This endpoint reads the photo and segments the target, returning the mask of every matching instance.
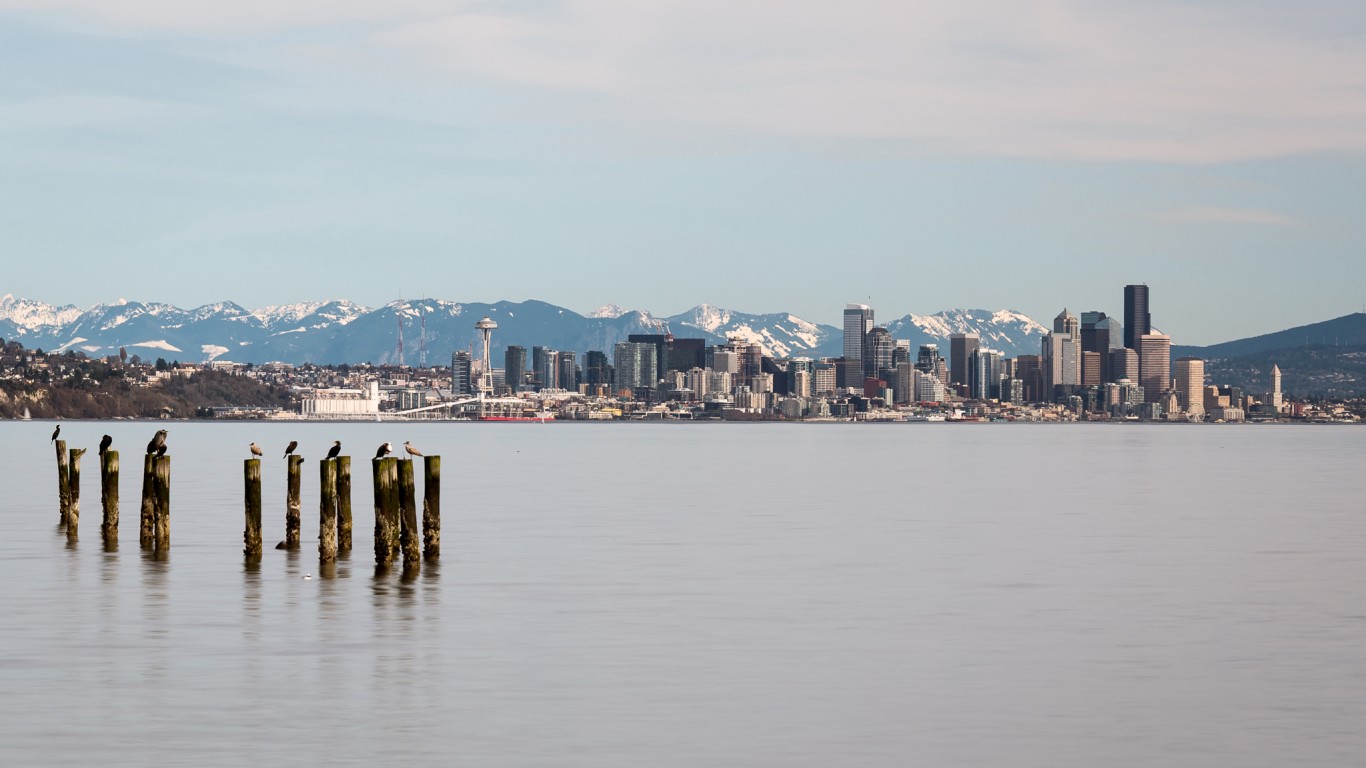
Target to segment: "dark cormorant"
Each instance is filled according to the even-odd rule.
[[[341,448],[341,441],[337,440],[329,450],[325,457],[329,459],[335,458],[339,455]]]
[[[284,457],[287,457],[293,454],[298,445],[298,441],[290,441],[284,453]]]
[[[155,453],[159,456],[164,455],[166,451],[166,440],[168,431],[163,429],[156,432],[153,438],[147,445],[147,454]]]
[[[59,435],[60,431],[60,424],[57,424],[51,436],[51,442],[55,442]]]
[[[382,458],[392,452],[392,443],[386,442],[379,447],[375,456],[376,460]]]
[[[107,434],[103,436],[98,448],[98,452],[101,456],[104,455],[112,443],[112,437]]]

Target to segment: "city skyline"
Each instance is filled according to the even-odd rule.
[[[1108,287],[1140,281],[1163,287],[1162,329],[1200,345],[1359,311],[1366,268],[1358,254],[1366,228],[1355,201],[1366,195],[1365,8],[1353,3],[1207,3],[1132,7],[1061,2],[1042,9],[994,1],[952,7],[868,2],[839,9],[813,3],[679,6],[621,3],[469,7],[410,0],[386,4],[154,4],[85,0],[0,0],[1,252],[11,266],[1,293],[86,306],[121,297],[198,305],[230,299],[253,307],[342,297],[373,307],[399,296],[442,294],[487,300],[539,298],[583,312],[614,302],[666,314],[703,302],[755,312],[785,312],[837,326],[837,306],[851,301],[928,313],[949,307],[1005,307],[1046,318],[1065,305],[1121,313]]]

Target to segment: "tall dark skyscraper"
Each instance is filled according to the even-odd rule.
[[[511,345],[506,348],[504,369],[506,386],[515,393],[524,382],[524,375],[526,370],[527,350],[521,346]]]
[[[612,386],[612,369],[604,352],[596,350],[591,350],[586,353],[584,372],[583,370],[585,382],[591,386]]]
[[[1138,350],[1141,337],[1151,332],[1151,316],[1149,308],[1149,290],[1145,283],[1144,284],[1126,285],[1124,289],[1124,319],[1123,324],[1124,346],[1128,348]]]
[[[980,335],[973,333],[955,333],[950,336],[949,384],[967,384],[969,380],[969,359],[973,351],[980,348]]]

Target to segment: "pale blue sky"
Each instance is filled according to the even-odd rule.
[[[882,319],[955,307],[1015,308],[1046,322],[1063,307],[1120,312],[1125,282],[1149,283],[1155,323],[1181,343],[1210,343],[1362,311],[1366,288],[1366,5],[1358,2],[955,2],[638,2],[237,1],[0,0],[0,293],[84,306],[123,297],[189,306],[226,299],[250,306],[345,297],[366,304],[424,295],[466,301],[537,298],[582,311],[610,302],[670,315],[702,302],[753,312],[785,311],[836,325],[844,302],[872,302]]]

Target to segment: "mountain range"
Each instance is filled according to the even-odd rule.
[[[90,356],[114,355],[125,348],[129,355],[195,362],[218,360],[246,363],[283,362],[295,364],[398,363],[401,337],[404,364],[418,365],[425,345],[428,364],[448,364],[452,351],[475,348],[479,342],[473,323],[487,315],[499,324],[492,337],[495,361],[507,345],[541,346],[570,351],[605,350],[632,334],[672,332],[677,337],[705,338],[711,344],[735,337],[756,344],[774,357],[835,356],[842,354],[842,329],[811,322],[788,313],[752,314],[703,304],[669,317],[610,305],[582,314],[541,301],[462,303],[437,299],[399,300],[374,309],[342,300],[296,304],[249,310],[229,301],[186,310],[169,304],[120,301],[83,310],[71,305],[57,306],[7,295],[0,299],[0,338],[49,351],[79,350]],[[913,349],[936,342],[946,356],[949,333],[979,332],[986,344],[1010,356],[1037,352],[1044,327],[1018,311],[959,310],[926,315],[908,314],[885,324],[895,339],[908,339]]]
[[[842,354],[842,330],[785,313],[753,314],[703,304],[669,317],[609,304],[584,314],[541,301],[465,303],[436,299],[398,300],[373,309],[344,300],[302,303],[250,310],[230,301],[183,309],[170,304],[119,301],[83,309],[6,296],[0,299],[0,338],[47,351],[78,350],[93,357],[118,354],[121,349],[139,357],[198,362],[217,360],[256,364],[275,361],[294,364],[399,363],[399,338],[403,343],[402,363],[419,365],[424,355],[429,365],[446,365],[453,350],[476,349],[480,341],[473,323],[487,315],[499,324],[493,335],[493,359],[499,362],[506,345],[542,346],[565,351],[610,350],[633,333],[672,333],[678,337],[702,338],[712,345],[734,337],[757,344],[773,357],[835,357]],[[1355,313],[1327,321],[1204,347],[1173,346],[1173,358],[1189,355],[1205,359],[1210,381],[1260,392],[1267,388],[1271,364],[1280,364],[1287,393],[1338,396],[1366,393],[1366,313]],[[937,344],[946,358],[950,333],[978,333],[986,346],[1012,356],[1038,353],[1045,327],[1022,313],[1007,310],[951,309],[927,315],[907,314],[884,323],[894,338],[908,340],[913,351],[923,344]]]

